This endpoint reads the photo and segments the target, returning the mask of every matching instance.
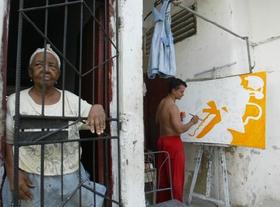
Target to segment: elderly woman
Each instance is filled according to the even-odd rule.
[[[74,117],[82,116],[87,118],[86,122],[88,126],[93,133],[101,134],[105,128],[105,114],[102,105],[90,105],[85,101],[81,100],[79,112],[79,98],[74,94],[66,90],[63,99],[62,91],[56,88],[55,85],[60,75],[60,60],[57,54],[47,45],[47,49],[39,48],[31,55],[29,65],[29,75],[34,85],[30,88],[20,92],[20,115],[40,115],[43,107],[45,116],[62,116],[62,115]],[[102,206],[103,198],[100,196],[93,196],[93,192],[83,187],[80,195],[79,190],[74,193],[80,182],[80,176],[83,183],[88,187],[93,189],[101,194],[105,195],[105,187],[99,184],[91,182],[82,167],[79,175],[79,165],[80,161],[79,146],[77,142],[63,143],[63,161],[62,160],[61,144],[46,144],[44,148],[44,206],[61,206],[62,199],[67,202],[65,206],[75,207],[80,206],[80,196],[81,198],[82,206]],[[40,206],[41,149],[41,145],[29,145],[20,147],[19,154],[19,184],[18,195],[20,200],[21,206]],[[11,206],[13,200],[11,194],[14,189],[14,171],[13,153],[14,131],[15,99],[15,93],[8,97],[6,125],[7,139],[6,169],[7,177],[4,183],[3,192],[3,206]],[[68,131],[68,139],[79,139],[79,124],[70,124]],[[62,161],[63,163],[63,176],[61,176],[61,171]],[[44,91],[44,102],[42,99],[42,91]],[[62,178],[63,180],[63,192],[61,189]]]

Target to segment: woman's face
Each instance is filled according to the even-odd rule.
[[[58,79],[60,75],[60,69],[58,68],[58,64],[57,60],[52,54],[48,53],[46,53],[46,59],[44,62],[44,52],[36,54],[33,60],[29,69],[29,74],[30,78],[33,80],[35,86],[37,86],[42,87],[44,84],[47,88],[51,87],[55,87],[54,86]]]

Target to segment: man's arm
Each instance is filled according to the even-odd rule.
[[[175,131],[179,134],[183,133],[189,130],[192,126],[198,122],[198,116],[193,116],[191,120],[188,123],[184,124],[182,123],[181,119],[180,112],[177,106],[174,104],[170,109],[171,123],[173,126]]]

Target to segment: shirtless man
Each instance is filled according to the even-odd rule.
[[[185,159],[184,146],[180,138],[180,134],[185,132],[191,127],[198,122],[198,116],[193,116],[191,120],[187,123],[183,124],[181,120],[182,118],[179,109],[175,103],[175,101],[181,99],[187,86],[185,82],[176,78],[170,80],[169,90],[169,94],[164,98],[163,98],[158,107],[156,115],[156,122],[159,127],[160,132],[160,136],[157,142],[157,147],[159,151],[166,151],[169,153],[171,160],[172,182],[173,192],[174,198],[180,201],[183,201]],[[159,173],[159,178],[160,182],[159,184],[160,188],[169,187],[169,182],[168,167],[166,164]],[[169,191],[163,191],[158,193],[157,198],[157,202],[162,202],[171,199]],[[160,165],[164,158],[160,158],[158,162]]]

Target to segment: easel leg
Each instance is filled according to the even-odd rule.
[[[210,197],[211,191],[212,180],[213,176],[212,167],[214,156],[214,151],[213,147],[209,149],[208,150],[208,168],[207,172],[206,185],[206,191],[205,195],[206,197]]]
[[[195,168],[191,184],[188,200],[188,204],[190,205],[192,201],[192,199],[193,193],[197,178],[200,166],[203,153],[203,146],[199,146],[198,152],[196,157],[196,161]]]
[[[225,207],[230,207],[229,194],[228,182],[228,178],[226,162],[225,153],[225,149],[221,147],[219,149],[221,160],[222,169],[222,173],[224,185],[223,184],[224,188],[224,195]]]

